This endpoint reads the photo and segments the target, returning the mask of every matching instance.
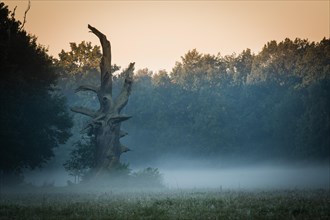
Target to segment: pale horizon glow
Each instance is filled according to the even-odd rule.
[[[165,69],[169,72],[185,53],[195,48],[202,53],[229,55],[233,53],[238,54],[249,47],[254,53],[258,53],[266,43],[272,40],[282,41],[286,38],[294,39],[299,38],[318,42],[325,37],[329,39],[329,13],[330,1],[178,1],[63,1],[32,1],[30,10],[27,15],[27,22],[24,27],[27,32],[37,36],[39,43],[47,47],[50,55],[57,57],[62,49],[68,51],[70,42],[90,41],[95,45],[100,45],[97,37],[88,32],[87,24],[90,24],[106,34],[112,45],[113,64],[117,64],[123,68],[127,67],[130,62],[136,62],[136,69],[147,68],[154,71]],[[17,6],[16,18],[22,21],[28,1],[18,1],[8,0],[3,2],[12,10]]]

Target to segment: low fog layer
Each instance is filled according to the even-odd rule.
[[[163,162],[157,164],[149,164],[150,166],[157,167],[164,178],[164,182],[165,186],[171,189],[209,188],[222,189],[302,189],[317,188],[330,189],[330,168],[328,164],[320,165],[272,165],[268,164],[264,165],[214,166],[207,165],[202,161],[192,160],[188,162],[184,161],[177,162],[173,161]],[[74,181],[73,177],[68,175],[64,170],[40,170],[30,172],[26,174],[25,182],[40,186],[44,185],[65,186],[68,180]],[[135,167],[132,171],[136,171],[143,168]]]
[[[170,188],[209,188],[232,189],[277,189],[310,188],[320,188],[329,189],[329,167],[286,167],[269,166],[265,167],[234,168],[214,169],[189,169],[167,170],[162,170],[166,182]]]

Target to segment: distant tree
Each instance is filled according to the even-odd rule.
[[[100,46],[93,46],[91,42],[82,41],[82,42],[78,44],[73,42],[70,43],[70,50],[66,51],[62,50],[59,54],[59,59],[55,59],[56,71],[60,76],[60,78],[58,82],[58,86],[63,94],[68,98],[71,103],[74,102],[82,102],[85,106],[96,105],[98,104],[93,101],[96,97],[96,96],[91,97],[91,94],[75,94],[75,89],[80,85],[97,85],[99,81],[100,75],[100,71],[99,64],[101,61],[102,55],[101,51]],[[115,72],[121,68],[116,65],[112,65],[112,71]]]
[[[87,139],[83,140],[80,140],[74,143],[74,148],[70,153],[70,158],[63,165],[68,172],[72,177],[73,175],[75,179],[75,183],[78,183],[81,179],[88,171],[94,167],[95,163],[95,140],[93,139]]]
[[[59,80],[58,86],[60,87],[62,93],[72,101],[72,99],[75,99],[74,90],[78,85],[85,84],[96,84],[100,75],[98,64],[101,59],[101,52],[99,46],[92,46],[91,42],[82,41],[82,42],[78,44],[74,43],[70,43],[70,50],[66,51],[62,50],[59,54],[59,59],[55,61],[56,68],[56,72],[61,76]]]
[[[307,86],[317,82],[329,80],[330,76],[330,39],[323,38],[320,42],[314,43],[315,42],[310,43],[307,41],[305,41],[298,39],[295,40],[299,43],[298,49],[303,51],[301,58],[297,62],[295,72],[295,74],[302,78],[302,87]]]
[[[99,105],[95,102],[96,94],[84,94],[80,93],[75,94],[78,86],[87,84],[95,86],[98,84],[100,76],[100,71],[99,64],[101,61],[102,56],[101,52],[100,47],[96,45],[94,46],[89,42],[82,41],[81,43],[70,43],[70,50],[66,51],[62,50],[59,54],[59,59],[55,59],[56,71],[60,76],[58,83],[58,86],[63,94],[67,97],[72,104],[76,102],[82,103],[83,105],[88,106]],[[114,64],[111,68],[113,72],[114,72],[120,69],[120,67]]]
[[[98,64],[101,60],[102,55],[99,46],[92,46],[91,42],[83,41],[77,45],[75,42],[70,43],[70,49],[72,50],[65,52],[63,49],[59,54],[59,58],[58,65],[64,69],[68,73],[74,75],[78,74],[81,75],[91,71],[97,71],[99,68]]]
[[[160,87],[165,87],[165,88],[169,86],[171,84],[171,80],[168,73],[167,74],[166,70],[161,70],[153,76],[152,79],[153,84]]]
[[[134,182],[135,186],[152,187],[163,187],[163,177],[162,175],[157,168],[153,168],[149,167],[144,169],[133,173],[132,175],[134,178]]]
[[[134,80],[140,84],[149,84],[147,85],[151,86],[151,83],[153,72],[148,69],[149,68],[143,68],[145,69],[141,69],[137,70],[135,74],[134,75]]]
[[[320,76],[323,71],[319,71],[316,67],[322,68],[325,64],[328,55],[326,51],[327,46],[326,40],[322,40],[318,49],[313,41],[313,44],[306,40],[302,40],[298,38],[293,41],[287,38],[283,41],[278,43],[275,41],[271,41],[266,44],[261,51],[255,58],[252,66],[251,73],[248,77],[248,81],[254,83],[267,81],[276,83],[281,85],[300,86],[304,80],[305,82]],[[317,53],[315,51],[320,49]],[[322,54],[326,56],[319,56]],[[321,45],[324,45],[323,49]],[[310,65],[313,68],[309,68]]]
[[[234,70],[235,68],[233,79],[236,85],[237,84],[244,84],[247,82],[247,78],[251,73],[251,71],[254,59],[254,54],[252,54],[250,49],[246,49],[234,59]]]
[[[298,156],[302,158],[325,158],[330,159],[330,135],[329,137],[330,129],[330,86],[329,71],[328,78],[318,81],[312,84],[302,91],[301,96],[303,103],[303,111],[296,123],[295,142],[295,149],[298,153]]]
[[[67,111],[66,100],[60,95],[55,88],[57,77],[54,70],[52,58],[48,56],[45,48],[37,44],[37,38],[26,33],[21,27],[21,23],[15,19],[4,3],[0,3],[0,101],[1,99],[0,116],[1,123],[0,126],[0,170],[6,173],[11,172],[19,172],[23,168],[34,168],[40,166],[49,160],[53,155],[53,149],[64,143],[71,136],[70,129],[72,126],[72,121]]]
[[[99,46],[94,46],[89,42],[82,41],[81,43],[70,43],[70,50],[66,51],[62,50],[59,54],[59,59],[55,59],[56,73],[60,75],[57,86],[62,94],[67,98],[70,105],[79,105],[91,107],[94,107],[98,105],[97,98],[96,94],[86,93],[76,93],[76,88],[80,85],[97,85],[100,75],[100,71],[98,65],[101,59],[102,55]],[[79,132],[79,126],[81,127],[86,121],[85,117],[76,114],[73,116],[75,123],[73,129],[74,134]]]

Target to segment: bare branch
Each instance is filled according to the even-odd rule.
[[[124,137],[124,136],[128,135],[128,132],[124,131],[121,130],[120,133],[120,138]]]
[[[97,112],[94,111],[83,107],[73,107],[72,106],[71,111],[82,114],[88,116],[92,117],[93,118],[97,116],[98,115]]]
[[[91,91],[97,93],[98,93],[99,88],[95,86],[89,85],[81,85],[83,86],[79,86],[75,91],[76,93],[82,91]]]
[[[105,114],[101,114],[99,115],[92,120],[95,122],[96,122],[100,121],[106,117],[106,115]]]
[[[29,0],[27,9],[25,11],[24,15],[24,19],[22,25],[19,30],[19,31],[22,30],[27,20],[26,21],[26,16],[31,7],[31,1]]]
[[[127,147],[121,144],[120,147],[121,153],[124,153],[130,151],[132,150]]]
[[[93,129],[93,125],[91,123],[87,123],[89,124],[86,124],[80,132],[81,134],[88,133],[92,130],[90,129]]]
[[[126,69],[124,73],[125,77],[125,81],[121,91],[115,101],[114,107],[118,113],[122,110],[123,107],[127,104],[128,100],[130,94],[133,81],[134,62],[132,64],[131,62],[127,70]]]
[[[14,19],[15,18],[15,14],[17,7],[16,5],[12,13],[11,14],[11,18]]]
[[[118,115],[116,116],[110,117],[108,121],[108,123],[110,122],[115,123],[119,123],[126,120],[130,119],[132,116],[124,115]]]
[[[100,115],[94,118],[86,124],[80,132],[81,133],[87,133],[94,129],[95,128],[99,126],[103,126],[104,122],[104,121],[101,120],[106,116],[104,114],[100,114]]]
[[[106,36],[97,29],[94,27],[88,24],[88,27],[92,33],[94,33],[100,40],[102,45],[103,42],[101,41],[107,40]]]

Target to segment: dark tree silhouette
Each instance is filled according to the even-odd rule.
[[[49,160],[54,155],[52,150],[60,144],[64,144],[71,134],[72,121],[67,108],[65,99],[56,92],[55,88],[57,77],[53,67],[52,58],[48,56],[45,48],[37,44],[36,37],[27,34],[22,27],[22,23],[17,21],[4,3],[0,3],[0,98],[1,102],[0,113],[0,171],[7,173],[19,172],[23,168],[34,168],[40,166]]]
[[[97,87],[89,85],[82,85],[77,88],[75,92],[86,91],[91,91],[96,93],[100,104],[100,107],[98,111],[94,111],[83,107],[75,107],[71,108],[72,111],[78,113],[91,117],[93,119],[83,128],[82,132],[87,132],[95,138],[96,147],[95,158],[95,165],[94,170],[96,175],[104,174],[120,165],[120,157],[122,153],[129,151],[129,149],[120,143],[120,138],[128,134],[120,130],[121,124],[124,121],[130,118],[130,116],[120,114],[121,111],[127,103],[131,90],[133,79],[134,63],[130,63],[129,67],[124,71],[123,75],[125,79],[124,84],[118,96],[114,99],[112,95],[112,80],[111,57],[111,46],[105,35],[95,28],[89,25],[88,26],[89,30],[98,37],[101,43],[103,53],[100,64],[101,74],[101,85]]]

